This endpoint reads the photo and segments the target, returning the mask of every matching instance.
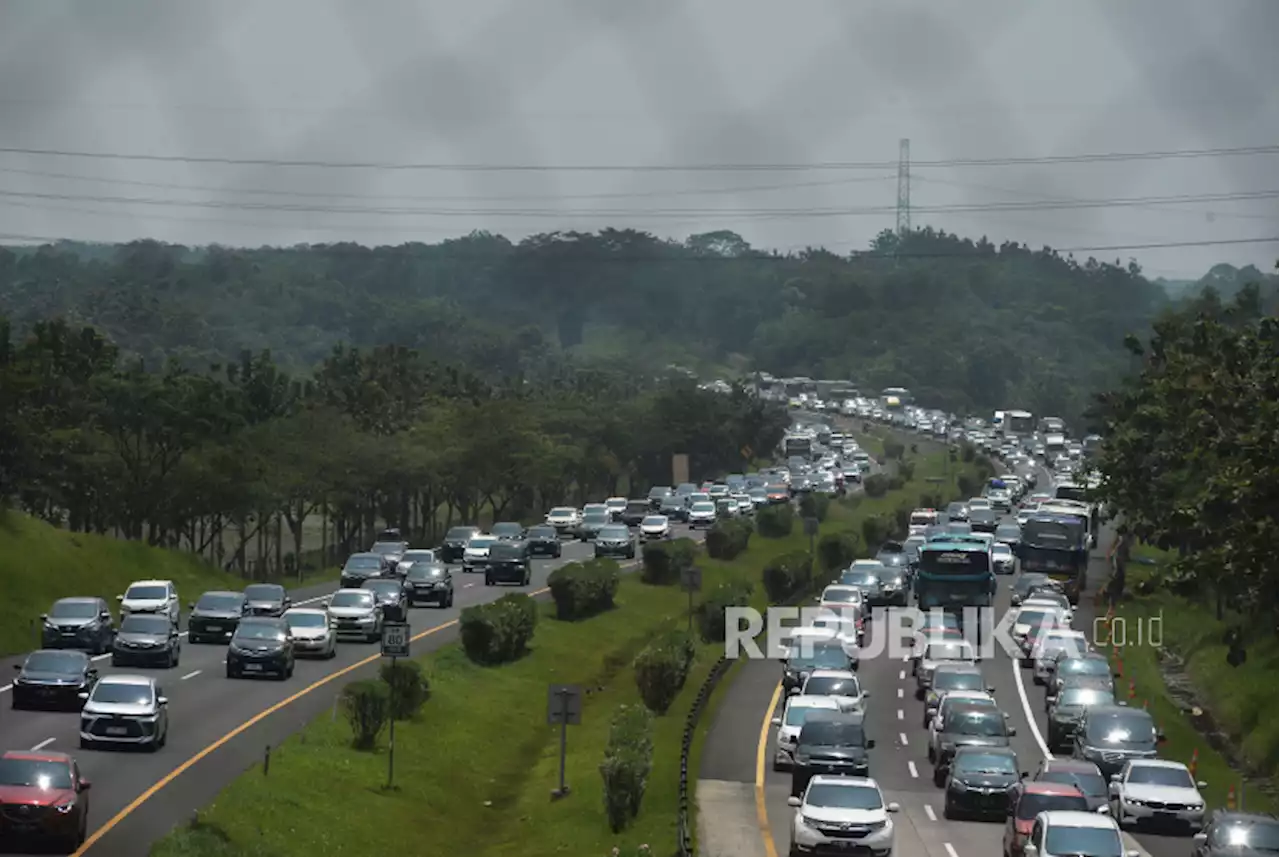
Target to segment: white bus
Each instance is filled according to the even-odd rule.
[[[1003,430],[1006,435],[1028,436],[1034,433],[1035,429],[1034,416],[1029,412],[1021,410],[1004,411]]]

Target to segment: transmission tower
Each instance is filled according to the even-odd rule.
[[[901,138],[899,146],[899,158],[897,178],[897,200],[896,223],[897,233],[901,236],[908,234],[911,230],[910,193],[910,143],[908,138]]]

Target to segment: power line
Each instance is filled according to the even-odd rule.
[[[682,165],[608,165],[568,164],[556,165],[484,163],[466,164],[376,162],[168,155],[141,153],[101,152],[0,146],[0,154],[9,154],[103,160],[274,167],[406,171],[483,172],[776,172],[854,170],[895,170],[898,164],[892,161],[860,162],[764,163],[748,164],[711,163]],[[1113,152],[1052,156],[956,159],[913,161],[913,168],[948,168],[1097,163],[1280,154],[1280,147],[1271,146],[1132,152]]]

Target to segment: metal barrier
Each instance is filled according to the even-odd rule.
[[[689,767],[691,748],[703,713],[711,696],[733,662],[721,655],[703,683],[687,716],[682,739],[679,782],[677,832],[679,857],[693,857],[693,833],[690,827],[690,776]]]

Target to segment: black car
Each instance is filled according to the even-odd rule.
[[[181,643],[178,629],[169,620],[168,615],[134,614],[124,618],[116,635],[113,647],[111,661],[113,667],[132,665],[145,665],[175,667],[180,663]]]
[[[284,587],[278,584],[253,584],[245,588],[244,593],[245,598],[244,615],[249,616],[257,616],[280,617],[293,604]]]
[[[561,557],[562,547],[560,539],[555,528],[548,525],[539,525],[529,528],[526,534],[526,538],[531,556],[547,556],[555,558]]]
[[[203,594],[199,600],[189,605],[188,634],[188,642],[195,644],[209,642],[223,642],[230,639],[244,613],[245,597],[243,593],[224,591],[211,591]]]
[[[447,564],[455,564],[461,562],[467,545],[473,537],[481,534],[482,530],[475,526],[455,526],[448,530],[437,553],[440,559]]]
[[[383,615],[387,620],[393,622],[406,620],[409,602],[405,583],[397,579],[376,579],[367,581],[361,586],[362,589],[373,592],[377,603],[381,607]]]
[[[490,550],[489,561],[484,570],[484,581],[486,586],[492,586],[501,583],[512,583],[522,586],[528,586],[531,579],[531,554],[526,541],[496,543]]]
[[[378,541],[372,545],[368,553],[378,555],[382,560],[384,571],[391,573],[395,572],[400,559],[409,549],[408,542],[397,540],[395,541]]]
[[[55,601],[48,613],[42,615],[41,646],[50,649],[84,649],[98,655],[109,651],[115,631],[112,615],[105,600],[97,597],[71,597]]]
[[[600,530],[593,544],[593,554],[596,558],[605,557],[624,557],[630,559],[634,559],[636,555],[636,547],[631,531],[627,525],[611,524]]]
[[[643,519],[651,513],[652,509],[652,505],[648,499],[640,500],[633,499],[628,501],[626,507],[622,510],[621,522],[629,527],[638,527]]]
[[[1215,810],[1203,832],[1194,835],[1192,857],[1268,857],[1277,853],[1280,842],[1277,819],[1273,816],[1234,810]]]
[[[433,603],[445,608],[452,607],[454,599],[454,583],[450,569],[442,563],[415,563],[406,572],[404,584],[410,606],[414,606],[420,602]]]
[[[802,795],[813,775],[869,776],[869,760],[867,751],[874,748],[876,742],[865,735],[863,714],[823,710],[810,713],[806,718],[798,737],[793,756],[791,795]]]
[[[650,511],[656,511],[660,510],[664,501],[675,494],[670,486],[656,486],[650,489],[647,499]]]
[[[970,509],[968,522],[973,532],[982,533],[994,533],[999,525],[1000,515],[996,510],[988,508]]]
[[[79,651],[41,650],[29,654],[22,664],[13,665],[18,672],[11,689],[13,709],[51,708],[78,710],[82,707],[81,693],[91,691],[98,678],[98,672],[87,654]]]
[[[957,751],[962,747],[1005,748],[1010,747],[1010,738],[1016,734],[1016,730],[1008,725],[1005,715],[996,707],[977,705],[957,705],[947,711],[938,736],[938,752],[934,761],[933,783],[941,788],[946,783],[952,761]]]
[[[577,538],[582,541],[594,541],[601,529],[614,523],[611,513],[605,511],[601,512],[594,512],[584,515],[576,531]]]
[[[226,678],[241,678],[246,676],[273,675],[282,681],[292,676],[295,663],[290,626],[283,618],[255,617],[243,619],[229,643],[226,661]]]
[[[660,514],[665,515],[670,520],[682,522],[687,522],[688,516],[688,508],[684,502],[683,498],[673,494],[663,499],[658,510]]]
[[[360,588],[365,581],[381,577],[387,568],[383,557],[377,554],[369,553],[358,553],[350,556],[344,565],[340,577],[340,588]]]
[[[1114,695],[1109,686],[1097,687],[1074,685],[1067,685],[1054,698],[1047,711],[1047,721],[1046,742],[1051,750],[1069,750],[1073,742],[1076,729],[1087,708],[1115,704]]]
[[[1157,757],[1158,747],[1165,739],[1162,731],[1158,730],[1151,716],[1147,711],[1116,705],[1101,705],[1086,709],[1075,730],[1072,745],[1072,757],[1095,764],[1103,775],[1108,778],[1119,773],[1126,762],[1132,759],[1149,759]]]
[[[946,513],[946,519],[950,521],[960,522],[969,520],[969,510],[967,504],[960,502],[952,502],[947,506]]]
[[[1010,747],[982,747],[966,746],[956,750],[945,781],[944,818],[951,819],[963,815],[1005,818],[1009,811],[1012,792],[1027,774],[1019,771],[1016,753]]]
[[[854,662],[849,653],[840,645],[832,643],[818,643],[800,644],[796,643],[787,655],[782,658],[784,666],[782,683],[784,694],[790,694],[793,689],[798,690],[814,670],[847,670],[856,669]]]
[[[517,522],[497,522],[491,527],[489,533],[493,536],[502,541],[519,541],[524,539],[525,535],[525,529],[524,525]]]

